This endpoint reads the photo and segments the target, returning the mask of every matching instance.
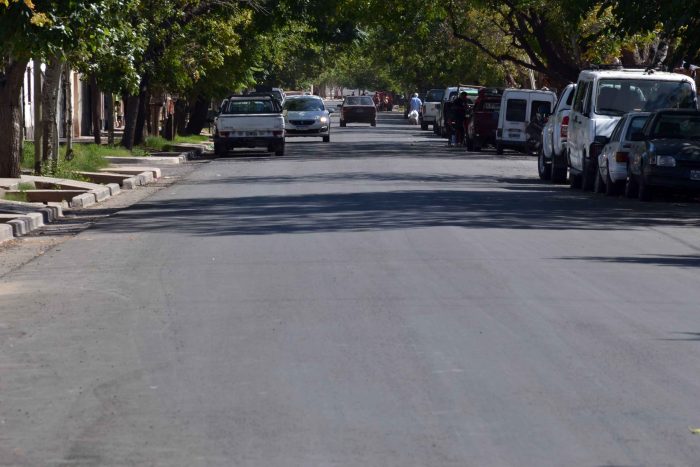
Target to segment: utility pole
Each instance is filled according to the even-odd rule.
[[[34,131],[33,129],[35,155],[34,156],[34,169],[36,175],[40,175],[43,158],[43,144],[42,137],[43,133],[42,116],[42,75],[41,64],[39,60],[34,59],[33,63],[34,87],[33,100],[34,98]]]

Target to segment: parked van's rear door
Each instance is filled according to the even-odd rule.
[[[507,93],[505,97],[501,111],[503,115],[501,131],[502,129],[501,138],[504,142],[525,142],[526,138],[525,134],[526,124],[528,114],[529,100],[526,93]]]

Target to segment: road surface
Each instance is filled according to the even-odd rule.
[[[518,155],[472,154],[445,147],[444,141],[407,124],[400,116],[381,114],[377,129],[362,125],[334,129],[330,145],[313,140],[290,141],[284,158],[248,152],[202,164],[182,181],[100,223],[0,279],[0,465],[51,466],[439,467],[444,466],[687,466],[700,464],[700,439],[688,429],[700,425],[700,216],[697,203],[674,200],[643,204],[631,200],[607,198],[538,182],[535,159]]]

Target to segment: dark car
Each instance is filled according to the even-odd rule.
[[[696,191],[700,191],[700,110],[663,110],[651,114],[641,132],[632,133],[632,146],[629,156],[628,175],[624,193],[629,197],[638,196],[639,200],[648,201],[652,199],[654,187],[678,188]]]
[[[376,126],[377,116],[377,110],[374,104],[372,97],[368,96],[346,96],[340,107],[340,126],[344,127],[349,123],[368,123],[372,126]]]
[[[495,147],[499,113],[503,92],[503,88],[485,88],[479,90],[478,95],[469,116],[467,124],[467,149],[471,151],[479,151],[484,147],[490,145]]]

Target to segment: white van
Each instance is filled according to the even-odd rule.
[[[680,74],[640,69],[625,69],[617,67],[613,69],[584,70],[580,73],[570,115],[568,134],[568,152],[569,180],[572,188],[583,187],[584,190],[592,190],[597,172],[598,157],[616,125],[622,116],[630,112],[648,112],[668,108],[697,109],[697,104],[695,83],[690,77]]]
[[[503,154],[503,150],[507,148],[524,152],[527,148],[527,127],[536,117],[537,113],[551,114],[553,107],[557,100],[556,94],[550,91],[518,89],[506,89],[502,97],[496,137],[496,154]]]

